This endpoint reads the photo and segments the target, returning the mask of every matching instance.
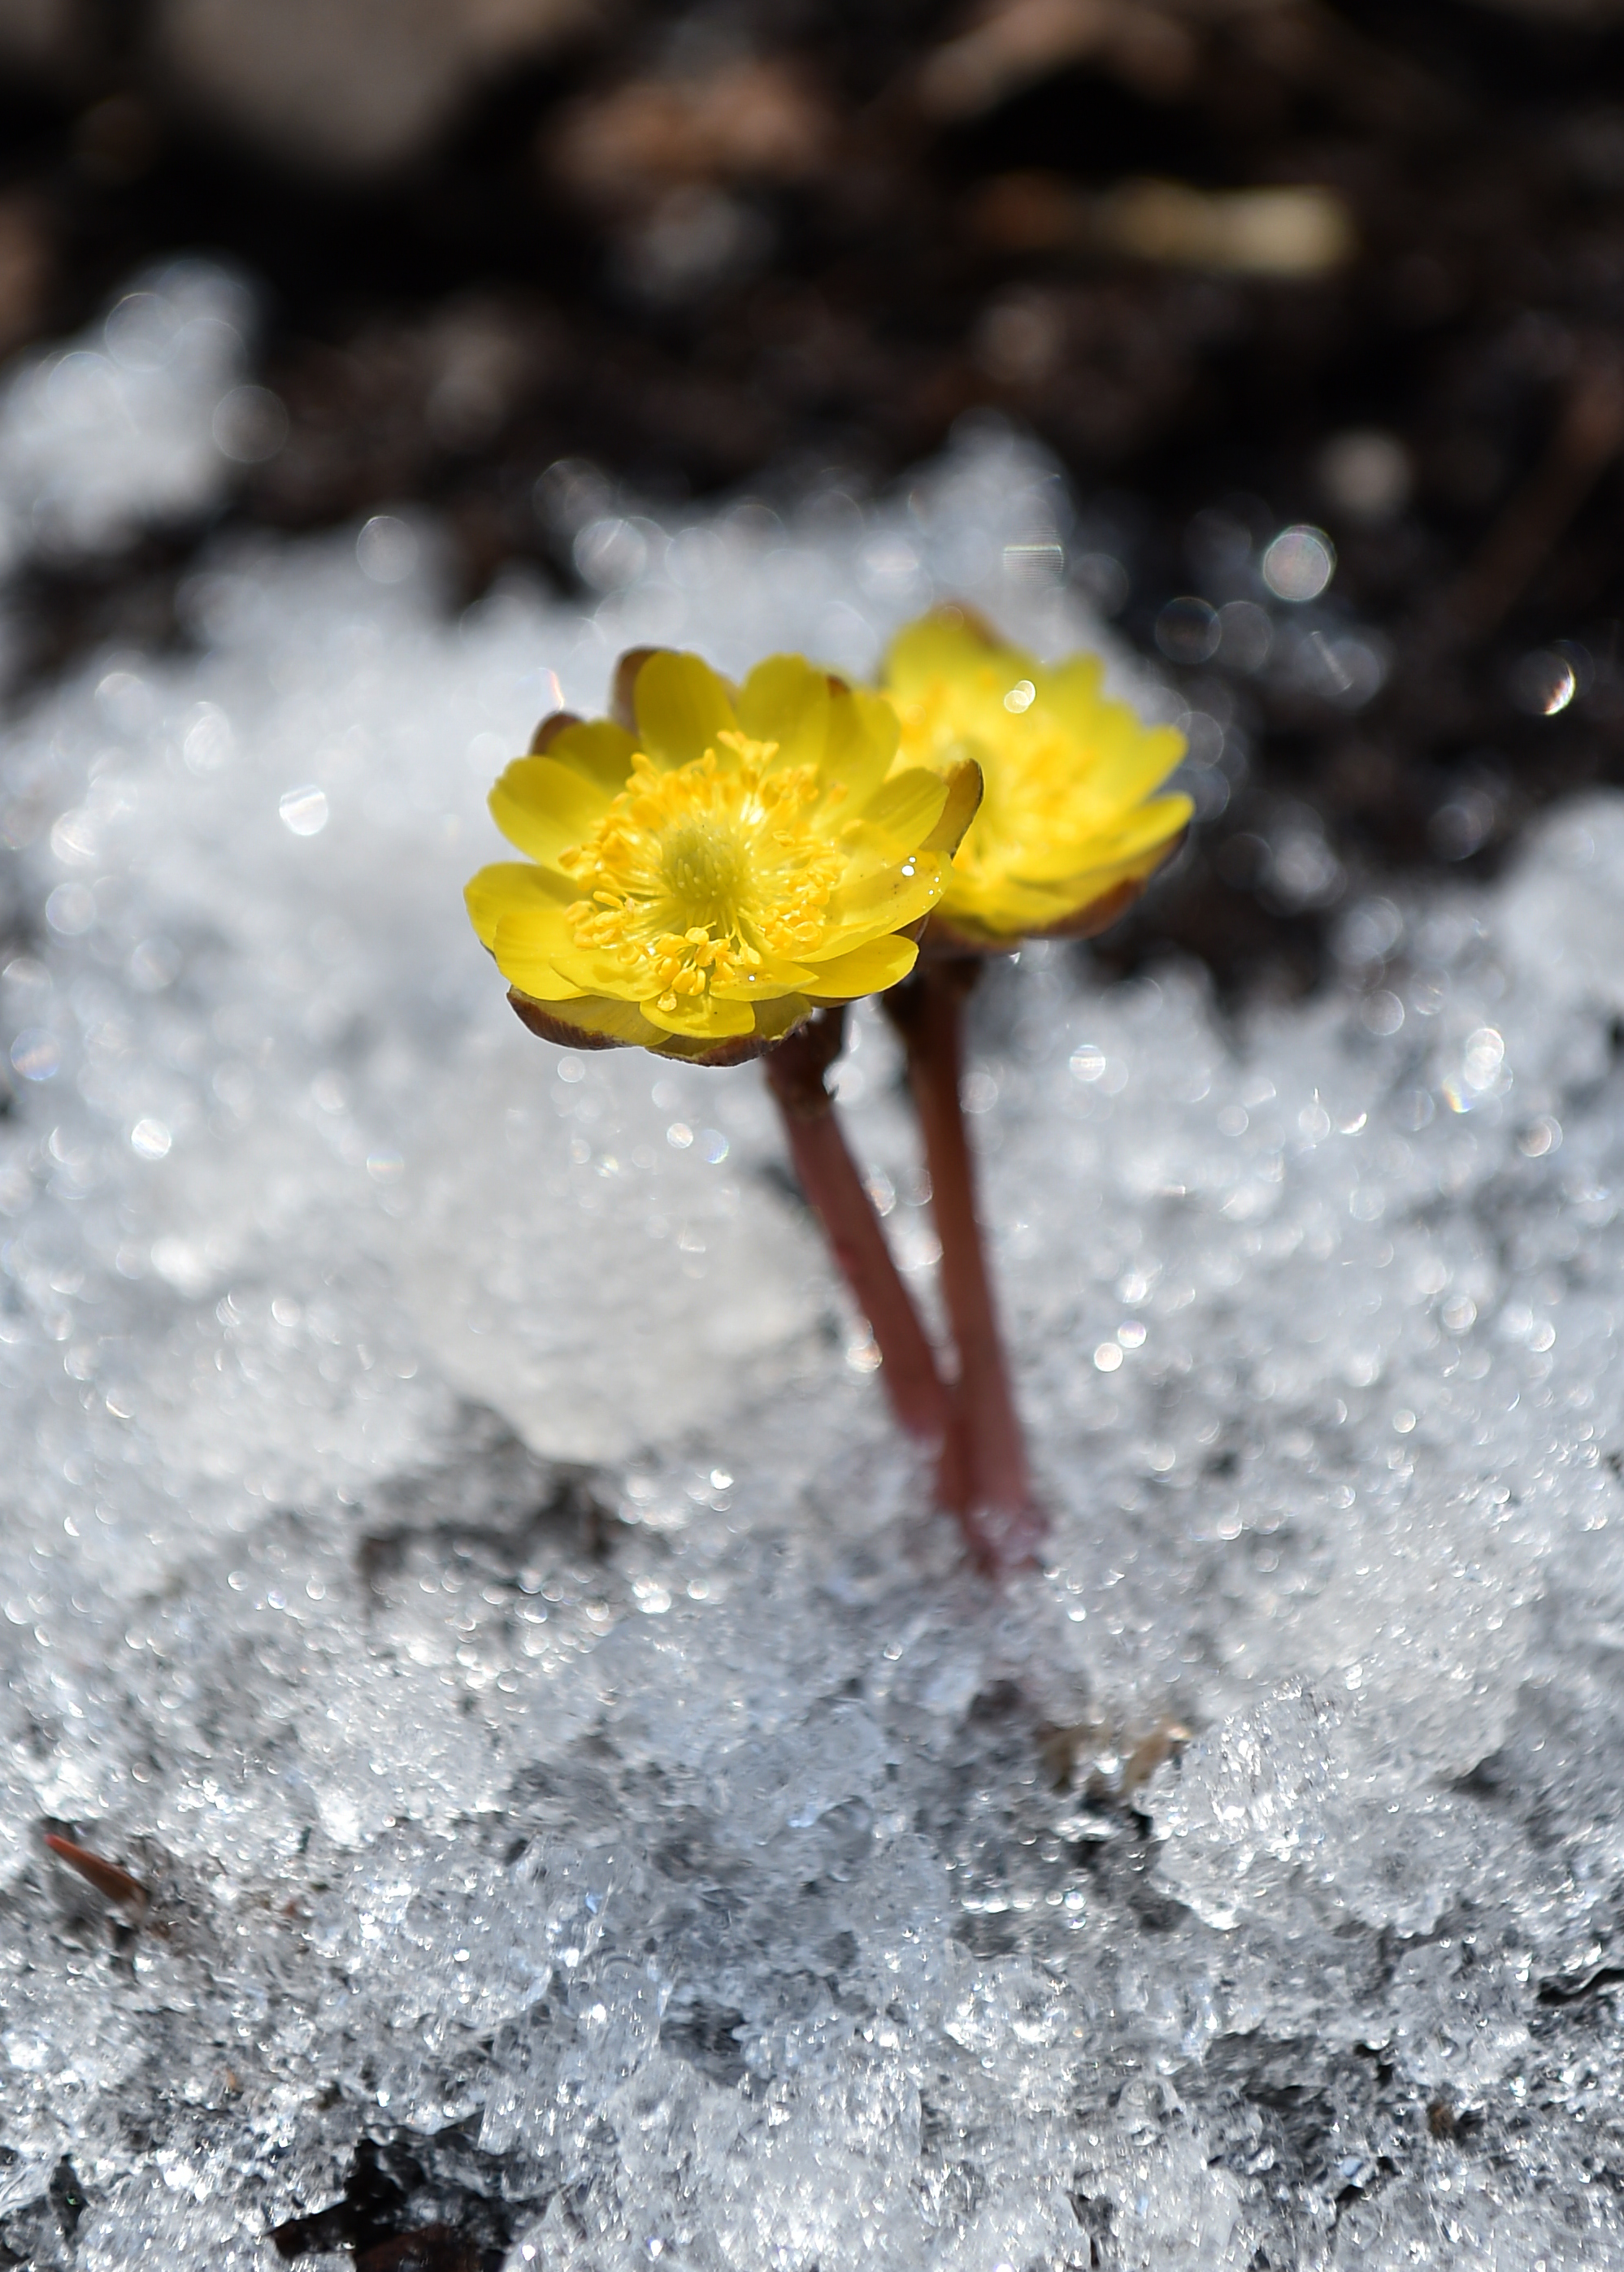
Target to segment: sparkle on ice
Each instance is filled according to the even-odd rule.
[[[1040,460],[984,432],[879,509],[826,490],[784,522],[752,504],[667,530],[605,500],[576,548],[605,597],[587,614],[515,583],[454,623],[436,599],[434,529],[406,510],[323,542],[222,542],[183,593],[193,653],[103,654],[16,714],[0,752],[9,1109],[1,1124],[0,2243],[39,2267],[271,2267],[271,2229],[335,2201],[361,2140],[408,2142],[426,2180],[415,2216],[473,2215],[516,2268],[967,2271],[1622,2267],[1624,1594],[1620,1530],[1624,801],[1600,796],[1549,819],[1505,883],[1346,906],[1341,986],[1312,1004],[1226,1021],[1188,972],[1110,987],[1060,953],[1030,953],[984,990],[969,1088],[1031,1439],[1054,1523],[1052,1566],[992,1593],[968,1575],[886,1423],[866,1349],[788,1185],[758,1076],[550,1051],[521,1031],[462,916],[459,886],[492,842],[483,790],[557,695],[594,706],[621,646],[692,642],[726,669],[783,646],[864,668],[887,625],[953,592],[1051,650],[1087,627],[1053,574],[1070,509]],[[185,269],[104,338],[11,383],[0,433],[12,541],[108,549],[140,519],[202,510],[231,477],[217,413],[247,370],[229,282]],[[840,1080],[857,1145],[906,1266],[928,1289],[933,1246],[887,1031],[865,1013]],[[153,1894],[133,1935],[41,1846],[53,1825],[123,1862]]]

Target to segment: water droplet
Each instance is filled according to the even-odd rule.
[[[80,937],[93,927],[96,919],[96,906],[94,893],[85,884],[70,883],[58,886],[48,898],[45,909],[47,923],[53,930],[64,937]]]
[[[211,424],[215,442],[226,458],[244,465],[259,465],[279,454],[288,433],[288,415],[280,398],[270,390],[258,385],[243,385],[230,390],[216,407]]]
[[[234,740],[230,721],[224,712],[213,703],[198,704],[182,741],[182,756],[190,771],[201,774],[218,770],[231,756]]]
[[[1479,1093],[1493,1087],[1500,1079],[1507,1048],[1499,1030],[1485,1027],[1475,1030],[1468,1038],[1463,1057],[1463,1076],[1467,1087]]]
[[[1388,990],[1378,990],[1365,998],[1360,1006],[1360,1020],[1367,1031],[1378,1037],[1387,1037],[1397,1032],[1403,1025],[1405,1013],[1403,1003],[1397,995]]]
[[[370,580],[382,586],[405,582],[416,566],[420,549],[417,536],[408,524],[396,516],[384,514],[372,517],[364,524],[356,539],[356,558],[363,573]]]
[[[43,1082],[54,1077],[61,1065],[61,1047],[55,1035],[41,1028],[25,1028],[18,1034],[11,1044],[9,1055],[11,1066],[20,1078],[34,1082]]]
[[[1514,668],[1510,678],[1510,694],[1517,707],[1531,716],[1555,716],[1569,706],[1578,690],[1578,679],[1571,660],[1555,647],[1538,649],[1523,656]]]
[[[1465,859],[1478,849],[1493,832],[1496,818],[1495,800],[1481,789],[1468,789],[1436,809],[1426,826],[1429,845],[1442,858],[1453,861]]]
[[[1246,676],[1254,674],[1267,662],[1273,645],[1274,625],[1268,609],[1249,600],[1231,601],[1218,610],[1219,645],[1217,650],[1222,667]]]
[[[573,550],[575,565],[583,580],[595,591],[608,593],[622,589],[636,582],[647,564],[648,547],[645,535],[629,520],[617,517],[606,517],[590,522],[575,536]]]
[[[1349,430],[1332,437],[1321,452],[1316,471],[1327,500],[1353,521],[1366,527],[1380,527],[1396,519],[1408,503],[1412,482],[1412,469],[1408,452],[1397,437],[1378,430]]]
[[[1336,555],[1330,539],[1321,530],[1308,524],[1297,524],[1282,530],[1265,549],[1261,565],[1263,582],[1276,597],[1291,604],[1302,604],[1319,597],[1326,590],[1335,572]]]
[[[1160,650],[1171,661],[1181,665],[1195,665],[1209,660],[1218,649],[1221,635],[1217,611],[1204,599],[1185,595],[1170,601],[1162,609],[1155,625],[1155,639]]]
[[[284,792],[279,800],[279,815],[284,826],[296,836],[308,838],[318,834],[326,827],[329,816],[329,803],[325,791],[316,785],[306,785]]]

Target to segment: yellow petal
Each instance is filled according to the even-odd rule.
[[[895,774],[882,783],[863,808],[860,818],[869,826],[881,829],[903,848],[919,847],[939,821],[947,800],[947,783],[940,774],[916,766]]]
[[[581,843],[594,830],[610,801],[609,791],[552,757],[527,757],[510,763],[490,794],[490,809],[498,826],[513,844],[536,860],[552,863],[560,853]]]
[[[779,744],[778,765],[823,766],[832,706],[828,676],[797,655],[783,654],[768,658],[751,670],[739,691],[737,711],[738,727],[748,737]]]
[[[717,998],[767,1002],[808,985],[816,974],[811,966],[785,958],[765,953],[758,968],[733,982],[712,981],[711,991]]]
[[[481,869],[465,887],[465,901],[475,931],[488,949],[493,945],[498,923],[505,916],[562,904],[578,895],[565,878],[528,863],[496,863]]]
[[[1115,920],[1176,848],[1193,812],[1188,799],[1171,797],[1159,802],[1156,832],[1144,831],[1142,841],[1124,837],[1088,869],[1052,880],[1001,876],[990,885],[953,871],[939,911],[939,921],[1009,947],[1033,934],[1090,935]]]
[[[754,1010],[748,1005],[707,996],[677,998],[677,1007],[668,1013],[655,1001],[645,1000],[639,1005],[647,1022],[662,1031],[685,1037],[719,1039],[753,1033],[755,1027]]]
[[[882,784],[896,755],[900,729],[895,710],[884,697],[842,686],[832,699],[825,765],[826,775],[845,788],[847,811],[859,809]]]
[[[581,992],[624,1000],[640,1000],[653,983],[652,964],[627,963],[620,956],[603,950],[580,946],[571,938],[561,941],[553,958],[562,977]]]
[[[860,820],[839,830],[839,844],[843,863],[839,891],[843,893],[857,891],[876,877],[899,869],[906,861],[917,863],[922,856],[931,861],[937,858],[922,846],[910,852],[905,851],[888,833]]]
[[[524,989],[516,988],[510,998],[518,1014],[536,1034],[562,1046],[600,1048],[610,1046],[655,1046],[662,1036],[642,1019],[634,1004],[578,996],[560,1004],[526,997]]]
[[[630,966],[609,952],[578,945],[569,936],[561,936],[548,957],[563,984],[582,993],[645,1002],[660,990],[651,964],[640,961]],[[714,986],[709,998],[721,1001],[745,1003],[767,1000],[806,984],[812,974],[810,968],[787,959],[767,958],[751,980]],[[703,1001],[706,997],[683,998],[684,1001]],[[671,1014],[685,1020],[685,1011]]]
[[[1169,724],[1145,730],[1135,719],[1135,744],[1119,758],[1112,778],[1126,797],[1136,802],[1161,785],[1184,759],[1187,746],[1185,736]]]
[[[632,771],[632,759],[637,746],[635,738],[612,719],[572,723],[553,737],[548,744],[546,755],[567,766],[612,796],[624,788]]]
[[[556,957],[572,943],[562,905],[547,908],[535,907],[503,914],[497,925],[490,949],[503,975],[523,991],[543,1000],[560,1000],[586,990],[560,972]]]
[[[984,664],[994,645],[980,621],[955,607],[936,611],[905,627],[892,642],[885,661],[885,682],[899,700],[909,701],[926,684],[943,678],[955,679]]]
[[[559,901],[543,901],[536,898],[528,904],[505,908],[498,917],[493,944],[499,955],[505,943],[516,951],[549,955],[560,952],[573,943],[573,934],[566,918],[566,902]]]
[[[805,995],[794,994],[757,1008],[753,1027],[748,1035],[726,1037],[655,1035],[649,1045],[659,1055],[677,1062],[715,1066],[739,1064],[760,1054],[811,1016],[813,1006]]]
[[[1122,814],[1111,826],[1090,833],[1083,841],[1024,850],[1010,861],[1007,871],[1011,881],[1064,885],[1074,876],[1105,870],[1173,838],[1187,826],[1194,809],[1188,797],[1178,794],[1140,805]]]
[[[756,1008],[754,1030],[759,1039],[768,1042],[781,1038],[806,1020],[812,1006],[805,996],[798,993],[787,995],[760,1005]]]
[[[520,950],[510,948],[495,955],[498,968],[511,987],[538,1001],[556,1003],[584,999],[583,991],[560,976],[549,958],[530,956]]]
[[[917,946],[911,941],[890,933],[822,963],[814,972],[807,991],[817,1000],[845,1000],[884,990],[909,975],[917,957]]]
[[[1147,727],[1128,706],[1115,702],[1099,702],[1088,722],[1079,734],[1079,752],[1090,789],[1104,808],[1136,803],[1157,787],[1182,759],[1186,746],[1184,736],[1171,726]]]
[[[854,948],[883,933],[904,930],[927,914],[942,895],[945,882],[943,864],[932,856],[920,853],[902,866],[886,868],[836,889],[826,911],[826,930],[819,952],[805,956],[816,970],[825,960]]]
[[[655,764],[674,769],[702,757],[707,748],[715,746],[719,734],[737,729],[737,721],[724,683],[698,655],[662,650],[650,656],[637,675],[633,694],[640,745]]]
[[[1079,739],[1086,742],[1093,732],[1099,710],[1105,705],[1101,691],[1104,672],[1103,658],[1087,652],[1068,657],[1063,662],[1043,673],[1037,682],[1040,699]]]

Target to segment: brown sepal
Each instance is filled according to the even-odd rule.
[[[547,714],[537,725],[529,741],[528,755],[543,755],[555,741],[567,728],[583,722],[576,714],[562,710]]]
[[[795,1120],[817,1120],[832,1110],[833,1102],[825,1077],[843,1047],[847,1005],[826,1006],[783,1037],[765,1055],[764,1072],[769,1086],[786,1114]]]
[[[521,1021],[538,1037],[570,1050],[607,1050],[636,1045],[572,1026],[543,1005],[510,987],[508,1000]]]
[[[920,954],[932,960],[974,955],[985,956],[1014,953],[1029,941],[1086,939],[1101,934],[1123,916],[1142,894],[1150,878],[1124,878],[1099,897],[1059,922],[1012,937],[997,937],[958,927],[938,909],[928,917]]]
[[[702,1066],[708,1069],[725,1069],[768,1055],[790,1036],[785,1035],[767,1037],[752,1035],[728,1037],[711,1050],[700,1054],[672,1055],[671,1061]]]
[[[597,1050],[627,1047],[651,1048],[648,1043],[623,1041],[573,1026],[551,1005],[543,1005],[510,987],[508,1000],[521,1021],[539,1038],[573,1050]],[[651,1054],[670,1057],[670,1061],[716,1069],[744,1064],[775,1048],[786,1036],[760,1037],[753,1035],[728,1036],[710,1050],[693,1052],[650,1049]]]
[[[625,730],[635,736],[638,731],[634,698],[637,677],[646,663],[656,654],[663,653],[680,654],[685,650],[640,646],[625,651],[617,661],[611,683],[610,715]],[[731,700],[737,700],[737,685],[723,673],[708,665]],[[843,683],[831,679],[831,685]]]
[[[1025,935],[1005,938],[960,929],[943,916],[939,908],[928,916],[919,944],[921,963],[1014,954],[1025,942]]]
[[[1117,921],[1142,894],[1149,878],[1124,879],[1099,899],[1058,924],[1031,934],[1034,938],[1079,939],[1097,936]]]
[[[642,667],[659,649],[647,646],[628,649],[617,659],[612,676],[610,707],[611,716],[625,730],[634,735],[638,731],[634,701],[635,683]]]

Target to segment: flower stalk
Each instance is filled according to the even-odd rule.
[[[959,1355],[957,1394],[969,1506],[966,1527],[981,1543],[982,1558],[996,1568],[1012,1568],[1029,1560],[1049,1526],[1033,1495],[1024,1443],[998,1318],[977,1202],[975,1166],[962,1114],[962,1005],[979,974],[979,963],[967,957],[923,959],[914,977],[882,998],[905,1043],[910,1083],[924,1138],[941,1252],[941,1285]]]
[[[763,1058],[764,1071],[782,1119],[787,1141],[802,1189],[822,1224],[833,1254],[869,1327],[881,1358],[880,1377],[899,1424],[922,1446],[940,1455],[953,1430],[952,1403],[930,1344],[839,1125],[826,1076],[844,1044],[844,1009],[825,1009]]]

